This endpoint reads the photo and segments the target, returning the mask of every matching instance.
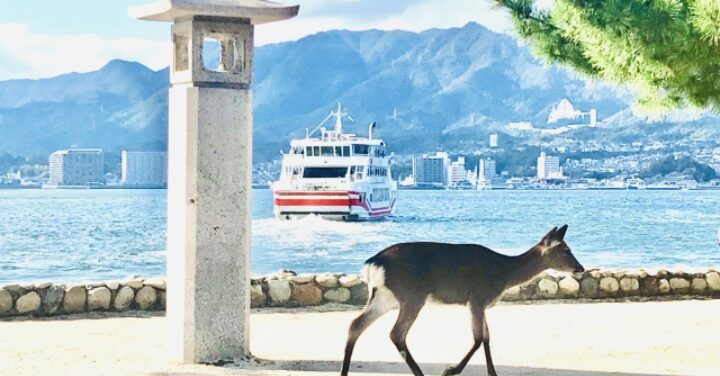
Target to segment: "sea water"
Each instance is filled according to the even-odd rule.
[[[553,226],[568,224],[567,242],[585,268],[674,268],[697,269],[720,267],[720,247],[715,243],[720,220],[720,191],[612,191],[578,190],[400,191],[395,214],[391,219],[368,222],[335,222],[312,217],[295,220],[276,220],[272,213],[272,193],[268,190],[253,190],[252,272],[258,275],[285,268],[299,272],[357,272],[365,260],[384,248],[397,242],[426,241],[481,244],[508,255],[519,254],[535,243]],[[164,190],[0,190],[0,283],[39,281],[60,282],[115,279],[137,274],[145,276],[165,275],[166,198]]]

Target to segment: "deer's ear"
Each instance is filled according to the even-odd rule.
[[[554,237],[558,229],[558,227],[556,226],[552,229],[546,234],[544,236],[541,240],[541,243],[547,245],[549,245],[552,240]]]
[[[554,235],[554,239],[559,240],[563,240],[569,225],[566,224],[564,225],[558,229]]]

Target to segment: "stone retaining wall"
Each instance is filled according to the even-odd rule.
[[[635,297],[651,299],[663,296],[720,298],[720,273],[714,270],[700,273],[672,272],[662,270],[651,273],[642,270],[634,272],[590,270],[583,273],[570,274],[544,273],[528,283],[508,289],[502,297],[503,301],[518,301],[560,299],[605,299]],[[48,316],[93,311],[164,310],[166,300],[166,283],[163,276],[145,279],[137,277],[120,281],[79,284],[55,285],[49,282],[31,285],[7,285],[0,288],[0,316],[18,316],[27,315]],[[289,271],[281,271],[252,279],[251,288],[252,307],[300,307],[320,305],[326,303],[365,304],[368,295],[367,286],[356,275],[334,274],[299,274]]]

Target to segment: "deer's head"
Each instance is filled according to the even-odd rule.
[[[577,260],[571,252],[569,247],[564,240],[568,226],[564,224],[561,228],[555,227],[546,234],[541,240],[536,247],[537,250],[542,256],[544,266],[560,271],[571,272],[583,272],[584,268]]]

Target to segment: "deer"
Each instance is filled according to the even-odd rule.
[[[368,285],[369,295],[368,300],[361,313],[350,324],[340,376],[347,376],[354,347],[359,337],[373,322],[392,309],[399,309],[398,317],[390,333],[390,339],[415,376],[422,376],[423,373],[409,351],[406,342],[407,334],[424,305],[429,301],[444,304],[467,305],[471,314],[473,345],[459,363],[446,369],[442,376],[456,375],[461,373],[473,355],[483,345],[484,349],[488,376],[497,376],[490,352],[490,337],[485,313],[487,308],[492,307],[506,289],[526,282],[547,269],[553,269],[564,272],[583,272],[584,268],[577,260],[564,240],[568,225],[551,229],[537,244],[518,256],[506,256],[478,244],[456,244],[425,242],[399,243],[384,249],[366,261],[361,272],[361,277]]]

